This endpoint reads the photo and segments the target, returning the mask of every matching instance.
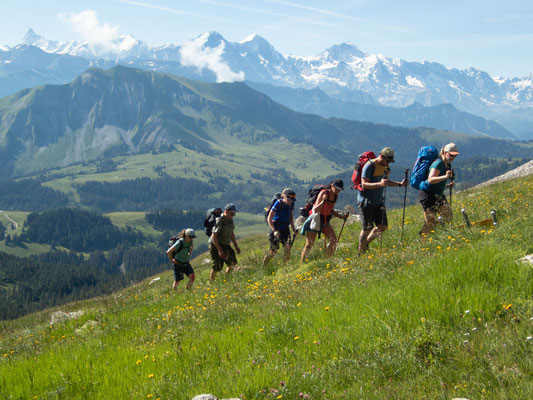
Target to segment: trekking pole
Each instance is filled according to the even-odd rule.
[[[383,195],[382,217],[381,225],[383,227],[386,209],[385,204],[386,206],[386,199],[387,185],[385,185]],[[388,176],[390,171],[388,167],[385,170],[384,178],[388,180]],[[383,230],[380,234],[380,251],[382,250]]]
[[[470,228],[471,226],[467,213],[465,208],[462,208],[461,211],[463,215],[463,218],[467,227]]]
[[[450,208],[452,205],[452,190],[453,186],[450,186],[449,190],[450,204]],[[453,167],[451,170],[452,174],[450,179],[450,183],[453,183],[454,181],[455,175],[454,177],[454,172]]]
[[[337,241],[338,242],[340,242],[340,240],[342,233],[344,227],[346,222],[346,220],[345,218],[341,228]]]
[[[498,223],[496,216],[496,212],[493,208],[490,213],[491,213],[491,216],[493,221],[493,225],[496,226]]]
[[[293,230],[292,239],[290,242],[290,247],[292,247],[295,240],[297,236],[297,232],[294,232]]]
[[[406,206],[407,186],[405,186],[404,198],[403,207],[402,221],[401,232],[400,242],[401,244],[403,240],[404,228],[405,212]],[[407,182],[409,168],[408,170],[407,168],[405,171],[405,179]]]

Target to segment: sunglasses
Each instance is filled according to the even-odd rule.
[[[290,199],[295,201],[296,199],[296,195],[288,195],[287,197]]]

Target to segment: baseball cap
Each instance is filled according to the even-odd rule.
[[[339,190],[344,190],[344,185],[342,179],[337,179],[339,178],[332,180],[332,185],[336,187]]]
[[[287,188],[283,190],[283,195],[286,195],[287,197],[295,199],[296,195],[296,194],[292,189],[288,188]]]
[[[230,211],[237,212],[235,204],[231,203],[229,203],[225,206],[225,210]]]
[[[187,228],[185,232],[186,235],[192,238],[195,238],[196,236],[194,229],[191,228]]]
[[[453,155],[456,155],[461,154],[458,151],[457,147],[455,143],[449,143],[444,147],[444,151],[449,153]]]
[[[394,152],[391,147],[386,147],[382,149],[380,153],[389,163],[394,163]]]

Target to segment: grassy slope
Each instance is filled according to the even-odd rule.
[[[136,398],[187,399],[206,391],[221,397],[243,396],[248,399],[294,399],[306,395],[314,399],[453,398],[530,398],[533,391],[533,341],[527,338],[533,334],[533,269],[513,261],[532,250],[533,225],[531,216],[533,177],[454,196],[455,224],[445,229],[439,228],[428,242],[421,244],[417,235],[422,219],[419,207],[407,208],[404,244],[398,247],[401,211],[390,213],[391,228],[384,239],[381,253],[375,243],[366,257],[356,258],[355,246],[359,225],[346,225],[336,257],[325,260],[318,245],[309,262],[300,265],[295,251],[288,267],[274,261],[267,269],[258,267],[268,243],[262,238],[242,239],[241,268],[226,281],[222,275],[214,285],[206,284],[209,266],[201,265],[202,256],[194,264],[198,276],[193,293],[170,293],[171,275],[167,271],[155,285],[145,282],[111,296],[68,305],[68,311],[85,310],[82,319],[48,326],[51,310],[3,323],[0,342],[0,392],[3,398]],[[459,207],[466,207],[472,220],[488,218],[491,208],[497,209],[501,224],[495,229],[460,227]],[[94,328],[78,330],[89,320],[97,321]],[[297,239],[295,250],[300,250],[303,240]]]
[[[299,179],[305,180],[327,176],[346,169],[328,161],[309,146],[282,141],[278,140],[274,142],[265,142],[259,154],[257,147],[240,143],[233,146],[217,147],[225,153],[223,157],[212,157],[177,145],[177,151],[153,155],[149,153],[124,157],[115,157],[114,160],[120,164],[116,171],[105,173],[97,173],[95,166],[85,167],[81,165],[66,167],[52,172],[69,175],[67,177],[50,180],[45,185],[66,193],[73,193],[75,202],[79,200],[73,185],[93,181],[117,182],[126,179],[134,179],[142,177],[158,178],[154,167],[164,166],[164,172],[172,176],[181,175],[206,181],[213,174],[222,174],[227,177],[233,182],[237,183],[248,180],[251,173],[264,173],[264,168],[275,168],[277,164],[294,174]]]

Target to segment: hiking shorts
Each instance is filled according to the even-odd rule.
[[[210,244],[210,252],[212,260],[212,269],[217,272],[222,271],[224,264],[231,266],[237,264],[237,260],[235,252],[233,248],[229,245],[220,245],[227,257],[224,259],[219,256],[217,248],[212,244]]]
[[[384,226],[388,226],[388,222],[386,212],[382,204],[368,204],[364,206],[360,203],[359,205],[360,212],[363,218],[362,227],[363,230],[367,231],[372,229],[374,225],[377,226],[383,225]]]
[[[424,211],[428,210],[434,212],[438,212],[440,208],[444,205],[448,203],[444,195],[439,195],[431,193],[426,192],[420,189],[419,194],[419,200],[422,206]]]
[[[185,263],[179,263],[178,265],[174,264],[173,265],[174,281],[178,282],[184,279],[184,275],[188,276],[195,273],[189,261]]]
[[[280,241],[283,247],[284,246],[289,242],[290,232],[289,225],[285,228],[279,229],[274,225],[276,227],[280,234],[279,238],[276,238],[273,231],[271,231],[269,235],[270,247],[271,250],[277,250],[279,249],[279,245]]]

